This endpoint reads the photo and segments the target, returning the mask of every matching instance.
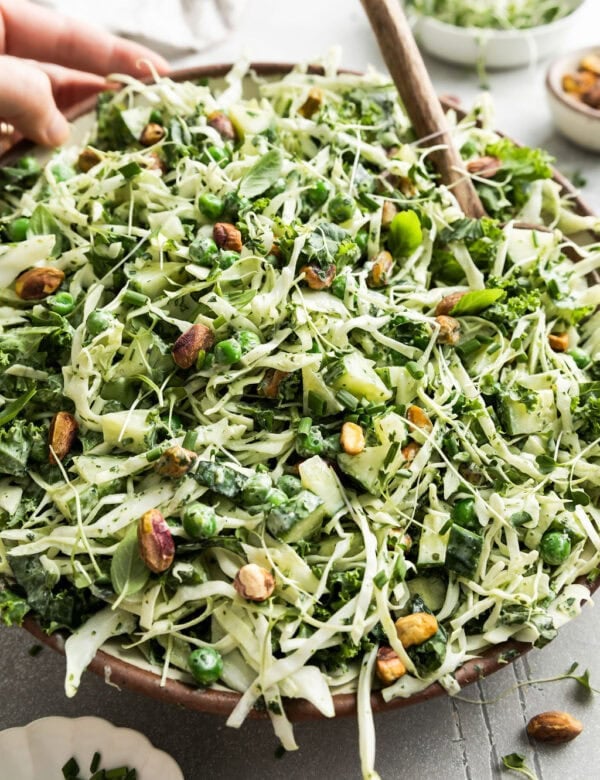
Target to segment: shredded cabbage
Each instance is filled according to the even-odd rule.
[[[296,749],[285,700],[302,697],[332,718],[336,692],[357,691],[363,775],[376,778],[371,692],[381,688],[385,700],[413,695],[436,681],[455,694],[455,671],[466,661],[511,638],[543,645],[590,595],[578,578],[596,578],[600,564],[600,352],[599,287],[591,277],[600,266],[600,249],[588,240],[574,265],[569,234],[598,224],[577,214],[553,182],[549,156],[497,137],[480,107],[452,128],[465,162],[494,160],[493,176],[473,176],[490,218],[466,220],[451,192],[437,182],[392,86],[381,74],[338,75],[328,62],[321,77],[301,67],[276,80],[248,79],[243,64],[229,74],[227,90],[161,79],[147,86],[124,76],[122,90],[102,96],[89,147],[61,149],[25,186],[13,182],[0,196],[0,569],[49,630],[67,626],[67,691],[71,696],[96,649],[109,639],[161,675],[193,682],[189,654],[205,647],[223,663],[212,683],[241,693],[228,724],[239,728],[254,705],[265,706],[285,749]],[[33,299],[18,293],[18,273],[50,265],[65,272],[61,288]],[[161,516],[166,562],[157,564],[135,533],[148,513]],[[436,632],[404,645],[396,622],[424,612],[435,616]],[[254,600],[239,584],[239,571],[250,563],[274,581],[274,591]],[[178,351],[193,333],[210,334],[185,362]],[[77,434],[63,447],[58,412],[76,422]],[[22,241],[9,240],[16,219],[28,226]],[[158,134],[150,147],[138,142],[150,122]],[[384,674],[384,655],[400,663],[391,679]],[[516,224],[525,217],[540,229],[526,230]]]

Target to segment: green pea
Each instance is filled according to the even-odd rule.
[[[561,532],[547,532],[542,537],[540,544],[540,554],[545,563],[553,566],[557,566],[561,564],[567,559],[571,552],[571,542],[568,534]]]
[[[228,150],[224,147],[219,147],[212,145],[206,149],[204,157],[206,162],[216,162],[222,167],[229,161],[230,157]]]
[[[49,307],[51,311],[64,316],[69,314],[73,310],[75,303],[72,295],[67,292],[60,292],[53,296],[50,296],[46,301],[47,306]]]
[[[195,502],[186,508],[183,515],[183,526],[185,531],[191,538],[196,539],[209,538],[217,534],[217,519],[214,510],[210,507],[199,502]]]
[[[584,369],[591,363],[591,359],[589,355],[583,350],[577,347],[576,347],[568,351],[568,353],[573,359],[576,364],[579,368]]]
[[[337,276],[332,283],[330,290],[333,295],[339,299],[343,300],[345,296],[347,281],[347,276]]]
[[[256,506],[264,503],[267,499],[269,492],[272,488],[272,480],[268,473],[257,473],[248,479],[242,491],[242,497],[246,506]]]
[[[201,212],[207,217],[211,219],[217,219],[223,213],[223,200],[218,196],[212,193],[205,193],[198,198],[198,206]]]
[[[153,109],[150,114],[149,119],[149,123],[153,123],[161,125],[165,124],[164,123],[164,119],[161,112],[157,109]]]
[[[19,168],[26,171],[31,174],[37,173],[41,170],[39,162],[32,156],[26,155],[19,159],[17,166]]]
[[[272,507],[281,505],[288,501],[288,497],[285,492],[284,492],[278,488],[272,488],[268,493],[266,499],[266,503]]]
[[[236,338],[242,350],[242,354],[245,354],[250,351],[255,347],[261,344],[260,336],[251,331],[240,331]]]
[[[310,457],[313,455],[319,455],[323,451],[324,443],[323,437],[321,432],[317,427],[312,427],[308,433],[299,435],[296,442],[296,452],[302,457]]]
[[[225,269],[230,268],[236,261],[240,259],[240,254],[233,250],[222,250],[218,258],[218,264],[220,268]]]
[[[189,257],[191,261],[200,265],[208,267],[213,267],[217,261],[219,250],[216,244],[212,238],[205,236],[199,236],[190,244],[189,251]]]
[[[314,209],[321,207],[328,199],[330,192],[330,186],[325,180],[320,180],[305,191],[305,198],[307,203]]]
[[[86,327],[89,333],[94,336],[99,334],[111,327],[114,320],[113,316],[108,312],[101,310],[91,312],[86,321]]]
[[[288,498],[292,498],[302,491],[302,485],[301,480],[292,475],[282,475],[277,482],[277,488],[286,494]]]
[[[30,221],[28,217],[21,217],[14,220],[8,225],[7,231],[10,242],[20,242],[26,239]]]
[[[452,520],[458,525],[472,531],[481,531],[481,526],[478,520],[475,508],[475,502],[473,498],[468,498],[457,501],[453,507],[451,514]]]
[[[367,252],[369,235],[368,230],[363,228],[358,231],[354,239],[355,243],[356,243],[361,251],[361,256],[365,256]]]
[[[63,182],[68,180],[76,175],[75,170],[70,166],[66,165],[62,163],[58,163],[53,165],[51,169],[54,177],[57,182]]]
[[[221,655],[216,649],[209,647],[201,647],[192,651],[188,659],[188,666],[195,680],[202,685],[208,685],[216,681],[221,677],[223,670],[223,660]]]
[[[240,360],[242,356],[242,349],[238,341],[234,338],[230,338],[217,343],[214,349],[214,354],[216,362],[230,365]]]
[[[334,222],[339,223],[345,222],[352,217],[354,210],[354,201],[349,196],[339,194],[333,197],[330,201],[328,207],[328,212],[330,217]]]
[[[411,210],[407,210],[399,213],[394,217],[390,225],[389,234],[389,246],[393,255],[398,256],[406,256],[411,254],[423,243],[423,234],[419,218],[415,211]]]

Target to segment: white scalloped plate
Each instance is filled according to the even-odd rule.
[[[90,777],[89,767],[96,750],[102,755],[100,768],[110,769],[125,765],[137,770],[138,780],[184,780],[182,772],[173,758],[166,753],[154,747],[147,738],[140,733],[131,729],[118,727],[105,720],[94,717],[67,718],[63,717],[47,717],[32,722],[25,726],[8,729],[0,732],[1,777],[13,780],[57,780],[62,777],[61,769],[73,755],[78,762],[83,777]]]

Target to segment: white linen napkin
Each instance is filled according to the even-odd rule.
[[[246,4],[246,0],[101,0],[97,2],[82,2],[78,0],[33,0],[41,5],[58,10],[68,15],[103,27],[116,34],[138,41],[171,58],[190,52],[206,49],[226,38],[234,28]]]

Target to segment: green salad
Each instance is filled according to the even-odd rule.
[[[579,577],[597,578],[600,564],[600,287],[589,280],[600,265],[598,245],[580,249],[581,261],[573,264],[571,234],[600,227],[595,218],[577,216],[553,179],[548,154],[516,145],[490,130],[485,105],[454,125],[454,136],[490,218],[465,219],[451,191],[440,185],[388,79],[376,73],[340,76],[329,63],[321,77],[300,67],[275,81],[247,77],[244,64],[233,69],[222,88],[160,79],[148,86],[123,76],[121,91],[102,95],[88,142],[57,151],[42,169],[30,156],[0,171],[0,614],[7,624],[19,624],[30,610],[47,632],[68,628],[66,691],[72,697],[96,649],[108,642],[167,677],[242,694],[227,723],[238,728],[254,706],[265,708],[285,749],[296,747],[284,699],[303,698],[331,718],[335,693],[356,691],[364,777],[375,777],[370,691],[381,688],[385,700],[413,695],[438,680],[450,694],[459,690],[454,673],[462,663],[511,638],[543,646],[590,596]]]
[[[406,7],[420,14],[433,17],[446,23],[463,27],[498,29],[528,29],[552,23],[571,14],[582,4],[582,0],[405,0]]]

